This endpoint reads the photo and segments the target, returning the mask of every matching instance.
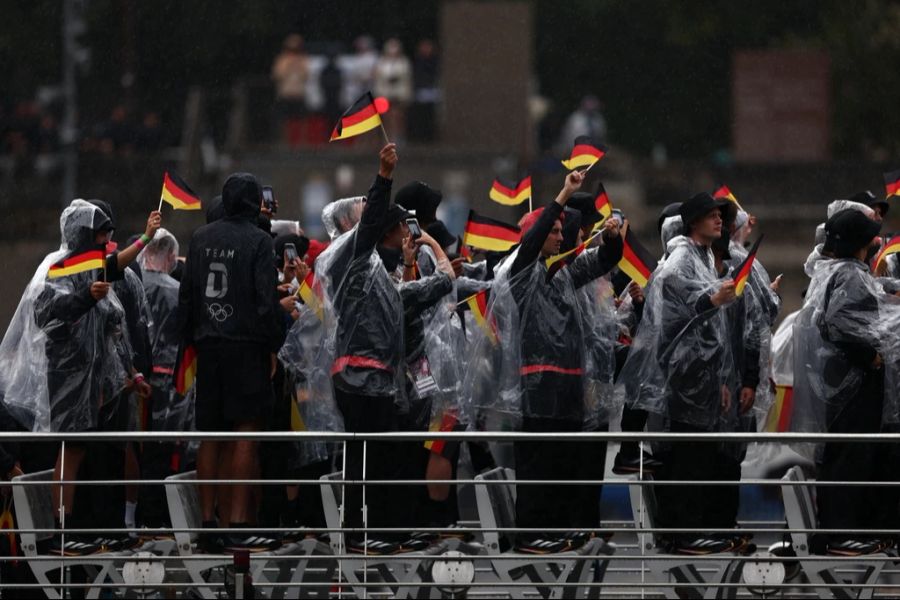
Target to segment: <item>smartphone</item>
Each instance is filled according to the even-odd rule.
[[[285,258],[286,262],[291,263],[295,260],[299,258],[296,248],[295,243],[286,243],[284,249]]]
[[[273,214],[277,212],[277,203],[276,205],[273,189],[271,186],[262,186],[263,203],[265,208],[273,213]]]
[[[624,213],[619,209],[612,209],[611,214],[611,218],[615,220],[619,225],[620,227],[624,225]]]
[[[416,218],[410,218],[405,221],[409,229],[412,239],[417,239],[422,236],[422,231]]]

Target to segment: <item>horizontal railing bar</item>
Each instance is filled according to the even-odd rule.
[[[0,432],[0,441],[36,442],[59,441],[83,442],[88,441],[122,441],[179,442],[200,440],[225,441],[247,440],[258,441],[328,441],[338,442],[387,441],[421,441],[436,440],[459,441],[475,440],[500,442],[515,441],[559,441],[580,442],[593,440],[611,442],[634,441],[654,442],[663,441],[699,441],[797,443],[847,442],[868,442],[891,443],[900,442],[900,433],[803,433],[799,432],[779,433],[761,432],[757,433],[733,432],[699,433],[645,432],[523,432],[519,431],[435,432],[412,431],[368,433],[302,431],[229,432],[165,431],[161,432],[112,431],[108,432],[72,432],[62,433],[40,432]]]
[[[660,480],[636,478],[632,480],[623,479],[567,480],[547,479],[507,480],[445,479],[356,479],[324,481],[320,479],[204,479],[179,479],[175,480],[161,479],[65,480],[38,480],[0,481],[0,488],[11,486],[92,485],[97,486],[135,485],[286,485],[383,486],[436,485],[478,485],[495,486],[512,485],[621,486],[719,486],[752,485],[773,487],[814,487],[819,486],[842,487],[900,487],[900,481],[860,481],[816,480],[786,481],[779,479],[704,480]]]
[[[485,588],[639,588],[747,588],[749,584],[742,582],[709,582],[705,583],[683,582],[618,582],[614,583],[598,582],[515,582],[495,581],[475,582],[467,585],[445,584],[417,581],[394,581],[388,582],[376,581],[347,583],[343,582],[263,582],[254,582],[254,587],[263,589],[267,588],[316,587],[335,586],[351,588],[356,587],[373,588],[408,587],[435,588],[446,587]],[[165,582],[160,584],[126,583],[103,582],[99,583],[54,583],[48,587],[42,584],[0,584],[0,589],[26,589],[33,588],[72,589],[85,588],[108,589],[131,589],[194,588],[198,587],[221,588],[225,587],[225,582],[210,582],[201,584],[190,582]],[[818,583],[785,582],[780,584],[772,583],[758,586],[770,589],[882,589],[887,590],[900,589],[900,583],[851,583],[837,582],[832,584]]]

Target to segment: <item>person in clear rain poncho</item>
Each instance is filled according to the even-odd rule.
[[[404,351],[403,346],[403,304],[399,293],[376,249],[385,234],[385,221],[391,209],[390,201],[393,171],[397,161],[396,145],[388,144],[381,150],[379,172],[367,195],[359,223],[346,234],[338,237],[316,260],[316,277],[321,287],[324,312],[327,355],[331,361],[329,368],[336,402],[348,432],[396,431],[398,412],[394,405],[403,386]],[[385,486],[367,486],[365,490],[370,527],[392,526],[403,518],[391,501],[392,496]],[[381,480],[396,478],[398,470],[391,444],[370,442],[367,446],[365,469],[366,478]],[[357,484],[345,487],[345,525],[353,527],[363,526],[363,488]],[[363,443],[353,442],[346,445],[346,479],[362,479],[363,473]],[[352,537],[348,545],[353,552],[396,552],[396,543]]]
[[[616,310],[621,333],[616,346],[616,380],[618,381],[630,353],[632,342],[638,333],[643,314],[647,290],[643,290],[633,281],[627,288],[627,295],[621,295],[622,300]],[[645,448],[641,454],[639,442],[622,442],[613,463],[612,471],[617,474],[628,475],[642,472],[651,477],[662,464]],[[658,220],[658,231],[662,245],[663,253],[647,283],[648,290],[668,256],[668,243],[683,233],[683,224],[679,212],[682,202],[668,204],[662,211]],[[647,411],[634,405],[635,398],[623,397],[621,385],[614,405],[623,407],[620,425],[623,432],[644,432],[648,418]]]
[[[634,408],[648,411],[673,432],[696,433],[721,430],[731,412],[733,373],[731,346],[724,307],[735,300],[734,281],[718,279],[711,246],[722,234],[722,213],[729,203],[715,200],[708,194],[701,192],[679,207],[684,234],[671,240],[667,247],[669,255],[655,274],[647,290],[643,317],[617,385]],[[720,498],[720,486],[665,486],[658,489],[659,520],[664,526],[695,529],[697,533],[676,535],[671,541],[672,551],[693,554],[719,552],[735,548],[736,542],[731,536],[711,537],[699,533],[728,521],[728,503]],[[667,449],[657,476],[662,479],[687,481],[721,479],[719,464],[722,454],[717,443],[680,440]]]
[[[623,246],[616,221],[609,220],[604,229],[602,246],[584,251],[567,266],[561,260],[548,267],[545,260],[559,252],[563,238],[562,212],[571,195],[580,188],[584,174],[571,172],[555,201],[523,218],[521,244],[497,267],[488,309],[490,326],[497,332],[490,338],[485,334],[474,350],[464,384],[466,396],[476,410],[502,412],[521,416],[521,429],[532,432],[582,432],[585,421],[585,333],[577,293],[580,288],[611,270],[620,260]],[[597,524],[579,521],[585,515],[574,506],[584,496],[569,490],[561,496],[545,485],[526,485],[518,487],[516,505],[516,526],[522,528],[590,529]],[[541,479],[575,480],[582,476],[577,463],[594,458],[582,456],[578,445],[557,441],[513,443],[518,480]],[[587,535],[529,533],[518,535],[518,548],[524,552],[543,553],[560,551],[583,542]]]
[[[106,279],[120,279],[125,266],[133,260],[139,248],[135,246],[106,256],[105,250],[112,228],[111,220],[95,205],[80,199],[74,201],[61,213],[60,224],[62,242],[59,249],[45,257],[26,289],[0,347],[0,392],[9,411],[23,427],[35,431],[71,432],[94,431],[106,428],[123,389],[134,386],[131,352],[125,332],[125,310]],[[85,445],[70,442],[59,455],[53,480],[75,480],[85,455]],[[95,269],[77,272],[66,271],[50,273],[51,267],[88,251],[98,252],[102,256]],[[70,554],[84,554],[96,551],[98,546],[69,536],[63,548],[61,535],[55,534],[51,542],[50,552]],[[57,527],[72,515],[76,487],[63,485],[61,511],[56,517]],[[159,226],[159,213],[151,213],[145,237],[151,238]],[[55,486],[52,497],[60,499],[60,490]]]
[[[876,245],[880,224],[857,210],[846,209],[833,214],[825,224],[826,244],[834,258],[818,262],[803,307],[794,324],[794,411],[790,425],[794,431],[842,433],[874,433],[895,428],[898,421],[896,376],[898,364],[897,328],[900,324],[900,299],[886,293],[870,274],[865,261]],[[817,490],[819,528],[875,530],[865,533],[827,535],[825,550],[831,554],[852,556],[880,551],[888,542],[876,531],[897,528],[897,494],[894,488],[854,486],[848,487],[821,486]],[[884,460],[896,452],[893,445],[863,443],[827,443],[813,447],[811,455],[818,467],[818,479],[825,481],[879,481],[896,479]]]

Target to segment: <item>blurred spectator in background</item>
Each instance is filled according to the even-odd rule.
[[[276,57],[272,67],[271,77],[276,87],[276,106],[282,125],[284,139],[292,149],[308,141],[305,118],[306,114],[305,98],[309,69],[309,60],[304,48],[303,37],[295,33],[285,39],[282,50]]]
[[[409,60],[403,53],[402,45],[398,39],[392,38],[385,42],[382,54],[375,66],[373,92],[375,96],[382,96],[388,99],[390,103],[390,110],[382,116],[385,128],[392,140],[402,141],[405,137],[405,118],[407,109],[412,99],[412,68]]]
[[[157,151],[162,147],[163,137],[163,130],[160,116],[158,112],[154,111],[147,111],[144,115],[142,125],[139,129],[137,136],[136,145],[138,151],[148,153]]]
[[[127,108],[123,105],[115,105],[111,112],[109,119],[97,127],[95,136],[100,152],[107,155],[115,153],[122,154],[131,154],[137,140],[137,129],[129,117]]]
[[[323,142],[328,142],[331,130],[338,121],[345,108],[342,104],[341,97],[344,77],[338,65],[336,52],[329,50],[325,65],[319,75],[319,85],[322,91],[323,101],[322,111],[327,123],[327,128]]]
[[[379,59],[373,40],[370,36],[358,36],[354,41],[355,54],[341,58],[341,67],[344,74],[343,89],[341,103],[344,107],[348,107],[364,93],[372,89],[374,69]]]
[[[599,142],[606,142],[607,126],[606,121],[601,112],[602,105],[596,96],[588,95],[583,97],[577,110],[568,117],[561,132],[558,144],[560,150],[564,153],[569,152],[576,137],[586,135]]]
[[[440,98],[440,91],[438,86],[439,70],[439,63],[434,42],[429,39],[424,39],[418,42],[413,64],[413,75],[414,97],[409,114],[408,136],[410,141],[427,142],[434,141],[436,136],[436,108]]]

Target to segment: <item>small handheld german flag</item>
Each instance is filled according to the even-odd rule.
[[[371,92],[366,92],[343,114],[333,130],[329,141],[345,139],[359,135],[382,125],[381,119]]]
[[[446,432],[464,431],[465,427],[459,420],[457,412],[453,410],[449,410],[444,413],[439,421],[433,420],[429,427],[429,431]],[[424,447],[433,453],[450,458],[458,445],[458,441],[438,440],[428,440],[424,443]]]
[[[735,285],[735,292],[736,296],[742,296],[747,282],[752,271],[752,267],[761,241],[764,237],[761,235],[753,245],[748,255],[735,271],[734,281]]]
[[[520,241],[521,233],[519,228],[493,219],[476,214],[474,210],[470,210],[462,241],[464,245],[485,250],[503,252],[508,250]]]
[[[890,255],[900,252],[900,235],[897,235],[886,242],[881,249],[873,263],[873,271],[878,268],[881,263]]]
[[[636,283],[642,288],[646,287],[650,277],[656,267],[657,262],[641,243],[633,232],[629,227],[623,240],[623,254],[618,264],[619,269],[626,274]]]
[[[608,149],[601,144],[595,142],[588,136],[578,136],[575,141],[573,149],[568,160],[562,160],[561,162],[566,169],[571,171],[583,167],[590,167],[601,159],[602,159]]]
[[[161,194],[161,203],[164,201],[172,206],[174,210],[201,210],[201,199],[196,194],[176,173],[167,171],[164,175],[164,179]]]
[[[886,191],[886,198],[889,198],[893,196],[900,196],[900,170],[897,170],[889,172],[883,174]]]
[[[301,298],[305,305],[315,312],[320,321],[324,321],[324,314],[321,287],[316,280],[313,272],[311,270],[300,285],[296,295]]]
[[[600,184],[594,202],[596,210],[604,217],[603,221],[597,222],[601,224],[612,214],[612,206],[605,188],[601,182]]]
[[[197,355],[195,347],[189,343],[188,345],[180,347],[176,363],[175,380],[175,388],[177,393],[184,396],[188,393],[193,386],[195,382],[197,370]]]
[[[77,250],[72,253],[66,258],[51,265],[47,274],[48,279],[53,279],[93,270],[105,268],[105,254],[103,245],[97,245],[87,249]]]
[[[785,432],[789,431],[793,409],[793,402],[792,400],[793,390],[792,386],[784,385],[776,385],[775,401],[771,407],[766,420],[764,431],[769,432]]]
[[[494,180],[489,195],[491,199],[500,204],[510,206],[516,206],[531,198],[532,194],[532,181],[530,176],[528,176],[517,182],[511,182],[498,178]]]
[[[740,209],[742,208],[739,202],[727,186],[723,184],[723,185],[718,186],[712,195],[714,199],[720,199],[727,200],[733,203]]]
[[[465,301],[473,315],[477,324],[487,337],[492,346],[496,346],[499,342],[499,337],[496,323],[488,311],[488,290],[485,289],[469,297]]]

